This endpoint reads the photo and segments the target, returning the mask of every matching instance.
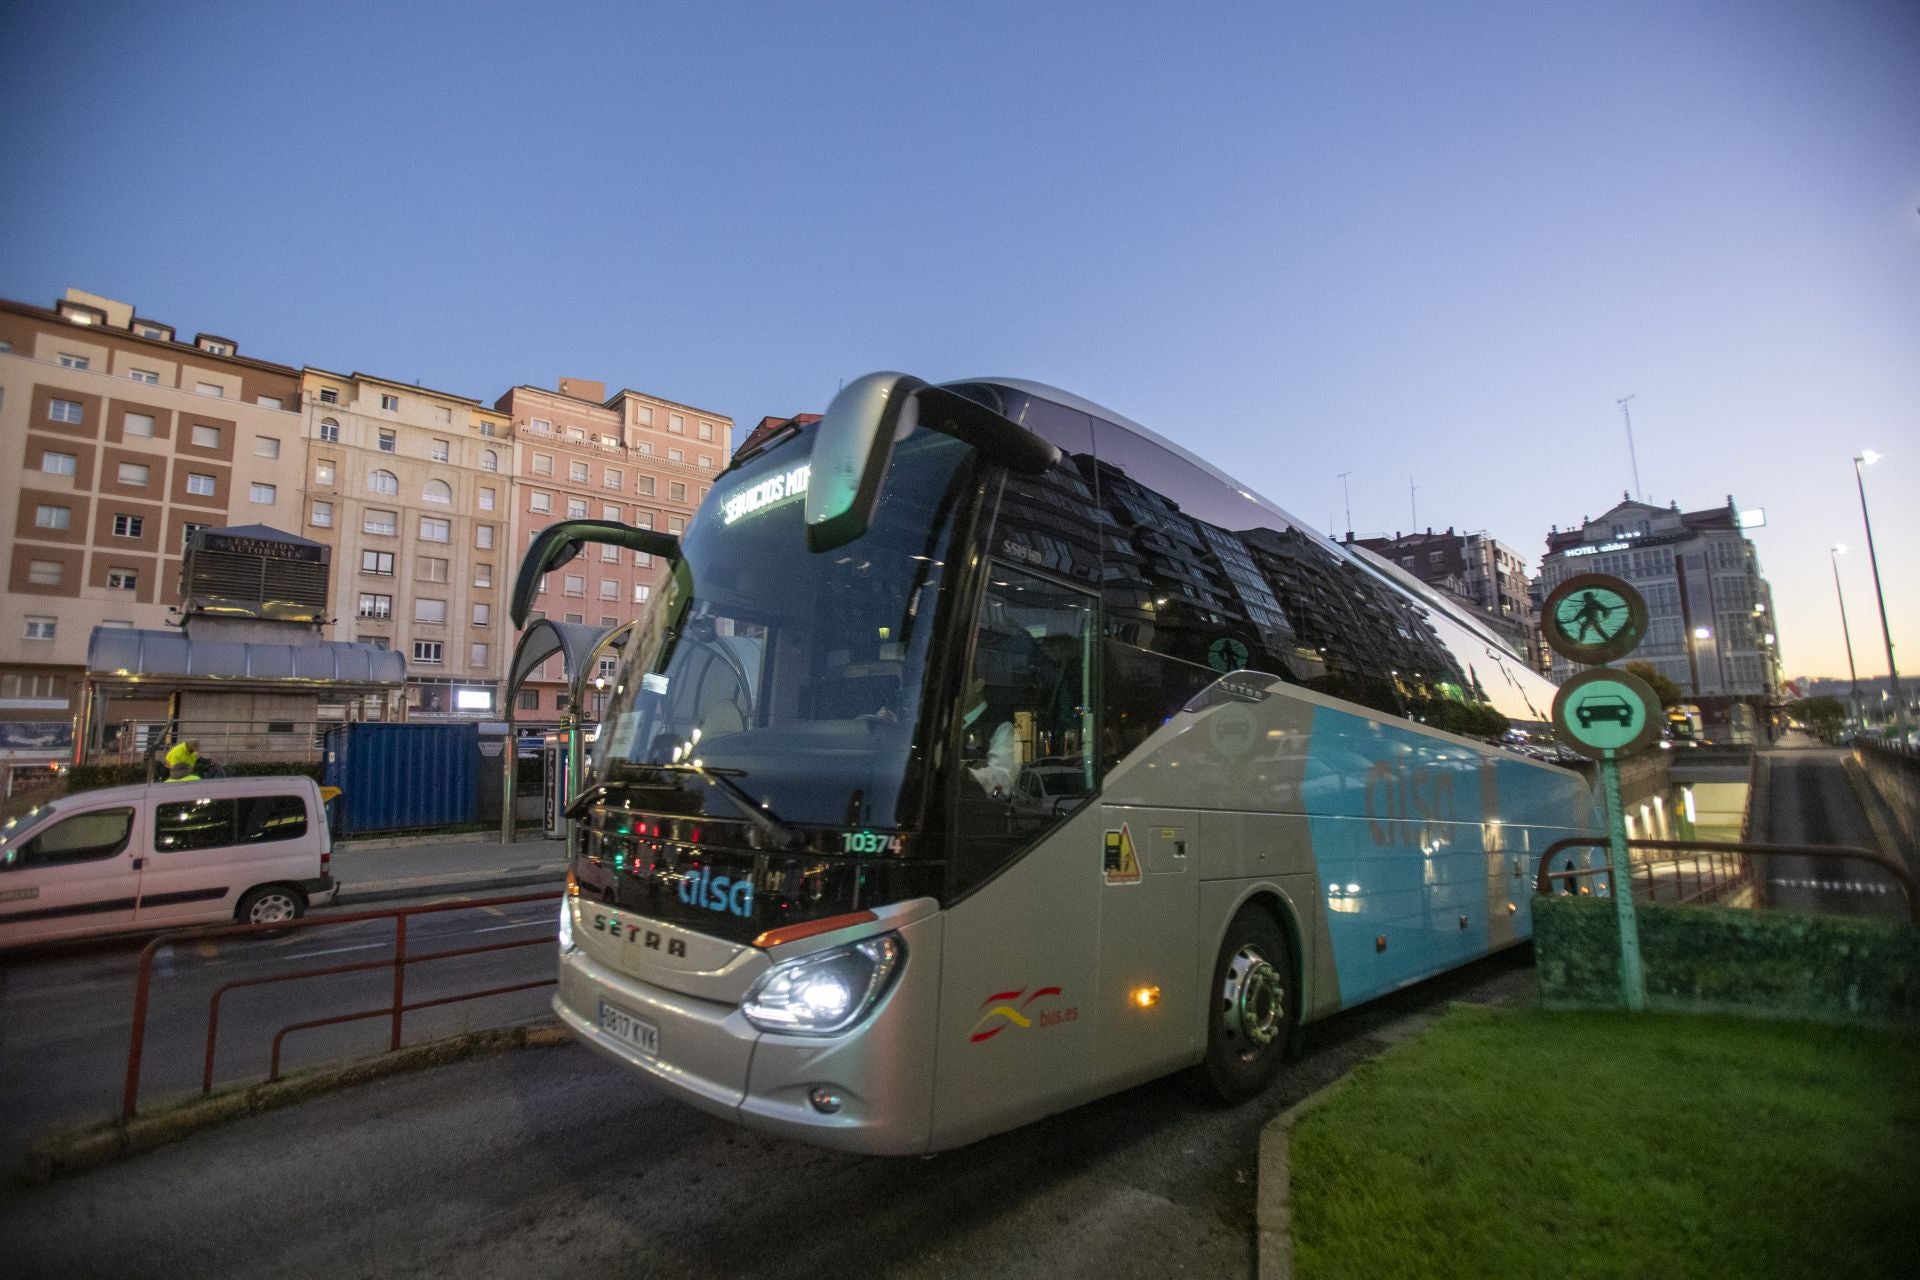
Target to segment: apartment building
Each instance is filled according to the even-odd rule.
[[[561,377],[556,391],[522,384],[508,391],[494,405],[511,423],[514,448],[512,525],[509,536],[515,566],[538,531],[560,519],[606,519],[679,534],[728,458],[734,423],[726,416],[627,389],[608,396],[604,382]],[[546,577],[535,605],[535,616],[606,627],[623,623],[651,598],[665,568],[645,553],[599,546]],[[557,658],[536,671],[522,688],[515,714],[522,723],[556,722],[566,705]]]
[[[1429,528],[1423,533],[1396,534],[1391,538],[1358,539],[1358,544],[1395,563],[1420,580],[1447,593],[1482,616],[1516,653],[1532,661],[1532,638],[1535,628],[1525,556],[1483,532],[1458,533],[1450,526],[1441,533]]]
[[[140,316],[129,304],[71,289],[51,309],[0,299],[0,540],[4,540],[8,598],[0,639],[0,760],[52,758],[71,748],[70,726],[90,635],[95,627],[158,628],[168,623],[179,600],[181,558],[187,535],[199,527],[263,525],[298,532],[303,458],[298,370],[241,354],[235,339],[203,332],[184,340],[172,325]]]
[[[514,641],[504,605],[515,563],[508,540],[511,443],[506,415],[469,398],[361,373],[341,374],[309,366],[302,373],[302,431],[305,447],[303,535],[334,547],[333,607],[329,638],[367,643],[400,652],[407,660],[409,717],[486,716],[500,712],[501,677]]]

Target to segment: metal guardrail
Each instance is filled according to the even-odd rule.
[[[1641,850],[1738,855],[1742,863],[1753,856],[1799,856],[1870,861],[1888,872],[1902,886],[1911,923],[1920,927],[1920,883],[1903,863],[1875,850],[1852,846],[1822,846],[1782,845],[1745,842],[1730,843],[1686,840],[1629,839],[1629,850]],[[1606,848],[1604,838],[1574,837],[1555,842],[1542,852],[1535,886],[1536,894],[1550,894],[1553,880],[1571,880],[1611,872],[1607,866],[1554,871],[1549,865],[1550,858],[1571,848]],[[1652,859],[1634,862],[1633,866],[1670,864],[1678,859]],[[1685,901],[1701,900],[1699,891]],[[1729,886],[1740,882],[1736,879],[1728,882]],[[1741,875],[1752,874],[1744,868]]]
[[[556,984],[555,977],[409,1003],[405,998],[408,965],[530,946],[553,946],[553,938],[542,936],[518,941],[487,943],[409,956],[407,948],[407,921],[416,916],[560,899],[565,891],[556,891],[312,917],[283,923],[199,927],[160,934],[144,947],[139,959],[120,1118],[125,1122],[136,1115],[154,961],[161,948],[199,939],[269,934],[384,919],[395,921],[394,953],[391,958],[237,980],[220,985],[210,996],[202,1097],[212,1093],[221,997],[233,989],[388,968],[393,969],[392,1002],[379,1008],[290,1023],[274,1034],[268,1081],[278,1081],[284,1037],[295,1031],[378,1017],[391,1018],[389,1052],[400,1048],[406,1012]]]

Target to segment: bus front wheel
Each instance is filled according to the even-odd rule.
[[[1207,1049],[1201,1073],[1207,1089],[1223,1101],[1236,1104],[1258,1095],[1271,1082],[1285,1055],[1297,1004],[1297,983],[1285,934],[1270,914],[1259,905],[1249,903],[1236,915],[1225,935],[1213,975]]]

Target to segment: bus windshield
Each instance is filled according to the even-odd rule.
[[[898,443],[871,526],[863,536],[830,552],[809,553],[802,524],[812,433],[806,429],[724,476],[701,505],[682,541],[682,556],[628,645],[603,721],[589,782],[627,793],[636,808],[726,819],[754,818],[789,834],[804,826],[897,828],[904,818],[903,789],[920,771],[910,769],[921,724],[921,694],[968,446],[949,436],[921,429]]]

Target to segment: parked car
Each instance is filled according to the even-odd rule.
[[[6,823],[0,834],[0,948],[80,936],[221,922],[274,923],[296,919],[310,907],[328,904],[339,890],[330,870],[331,841],[319,786],[306,776],[263,776],[146,784],[79,792],[53,799]]]

